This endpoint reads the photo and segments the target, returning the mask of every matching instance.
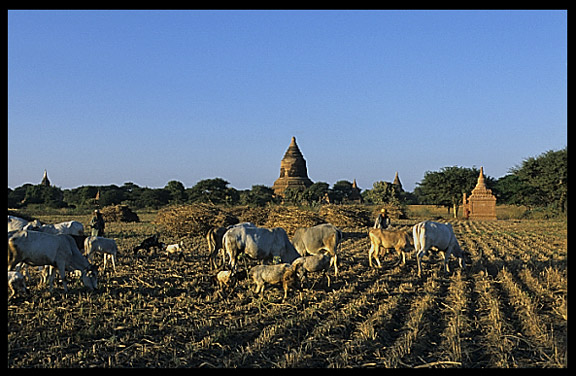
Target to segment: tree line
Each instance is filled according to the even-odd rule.
[[[193,187],[187,188],[179,181],[169,181],[164,188],[141,187],[129,181],[122,185],[84,186],[72,189],[63,189],[53,186],[26,184],[13,189],[8,188],[8,207],[21,208],[33,204],[57,208],[71,207],[76,208],[126,204],[135,209],[151,208],[156,209],[172,204],[207,203],[218,205],[240,205],[263,206],[278,204],[313,205],[324,202],[339,203],[356,202],[357,195],[351,182],[344,180],[336,182],[332,187],[327,183],[318,181],[304,191],[288,189],[282,199],[274,195],[272,188],[264,185],[254,185],[250,190],[238,190],[229,186],[229,182],[221,178],[200,180]],[[531,208],[544,207],[560,213],[565,213],[567,209],[567,148],[556,151],[548,151],[536,157],[530,157],[517,166],[510,169],[508,174],[498,179],[485,176],[486,185],[496,196],[499,204],[523,205]],[[372,188],[360,192],[362,202],[370,204],[429,204],[453,208],[460,204],[464,193],[469,194],[476,184],[479,173],[477,168],[451,166],[435,171],[427,171],[413,192],[406,192],[398,185],[384,181],[374,182]]]

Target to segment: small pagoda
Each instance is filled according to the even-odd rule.
[[[45,168],[44,173],[42,180],[40,184],[41,185],[49,187],[51,184],[48,178],[47,174],[47,170]]]
[[[273,187],[274,193],[279,196],[284,196],[284,193],[287,188],[295,188],[302,191],[311,186],[314,183],[308,178],[307,171],[306,162],[298,146],[297,146],[295,137],[292,137],[291,142],[281,162],[279,178],[274,182]]]
[[[486,188],[484,175],[483,172],[483,167],[481,167],[477,183],[475,187],[468,198],[465,192],[463,198],[463,209],[464,215],[467,219],[478,220],[496,220],[496,197],[493,195],[491,190]]]
[[[394,184],[397,188],[398,186],[399,191],[403,192],[403,188],[399,178],[398,172],[396,171],[394,180],[393,180],[392,184]]]

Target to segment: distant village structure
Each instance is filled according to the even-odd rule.
[[[477,183],[475,187],[472,191],[470,197],[467,197],[466,193],[464,193],[463,200],[463,209],[464,215],[467,219],[478,220],[496,220],[496,197],[492,194],[491,190],[486,188],[483,171],[483,167],[481,167]]]
[[[307,171],[306,162],[296,142],[295,137],[292,137],[291,142],[281,162],[279,178],[274,182],[273,187],[274,193],[279,196],[284,196],[284,193],[287,188],[295,188],[302,191],[311,186],[314,183],[308,178]]]

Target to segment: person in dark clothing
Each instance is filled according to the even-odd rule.
[[[387,214],[387,209],[383,208],[382,210],[381,208],[381,213],[379,213],[374,224],[374,228],[378,228],[385,229],[390,225],[390,219]]]
[[[105,224],[104,220],[99,210],[97,208],[94,212],[94,215],[91,220],[90,225],[92,229],[91,234],[93,236],[104,236],[104,232]]]

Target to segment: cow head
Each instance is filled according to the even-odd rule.
[[[97,274],[98,274],[96,265],[91,265],[86,268],[86,269],[82,271],[82,275],[81,278],[83,283],[88,289],[93,290],[97,289]]]

